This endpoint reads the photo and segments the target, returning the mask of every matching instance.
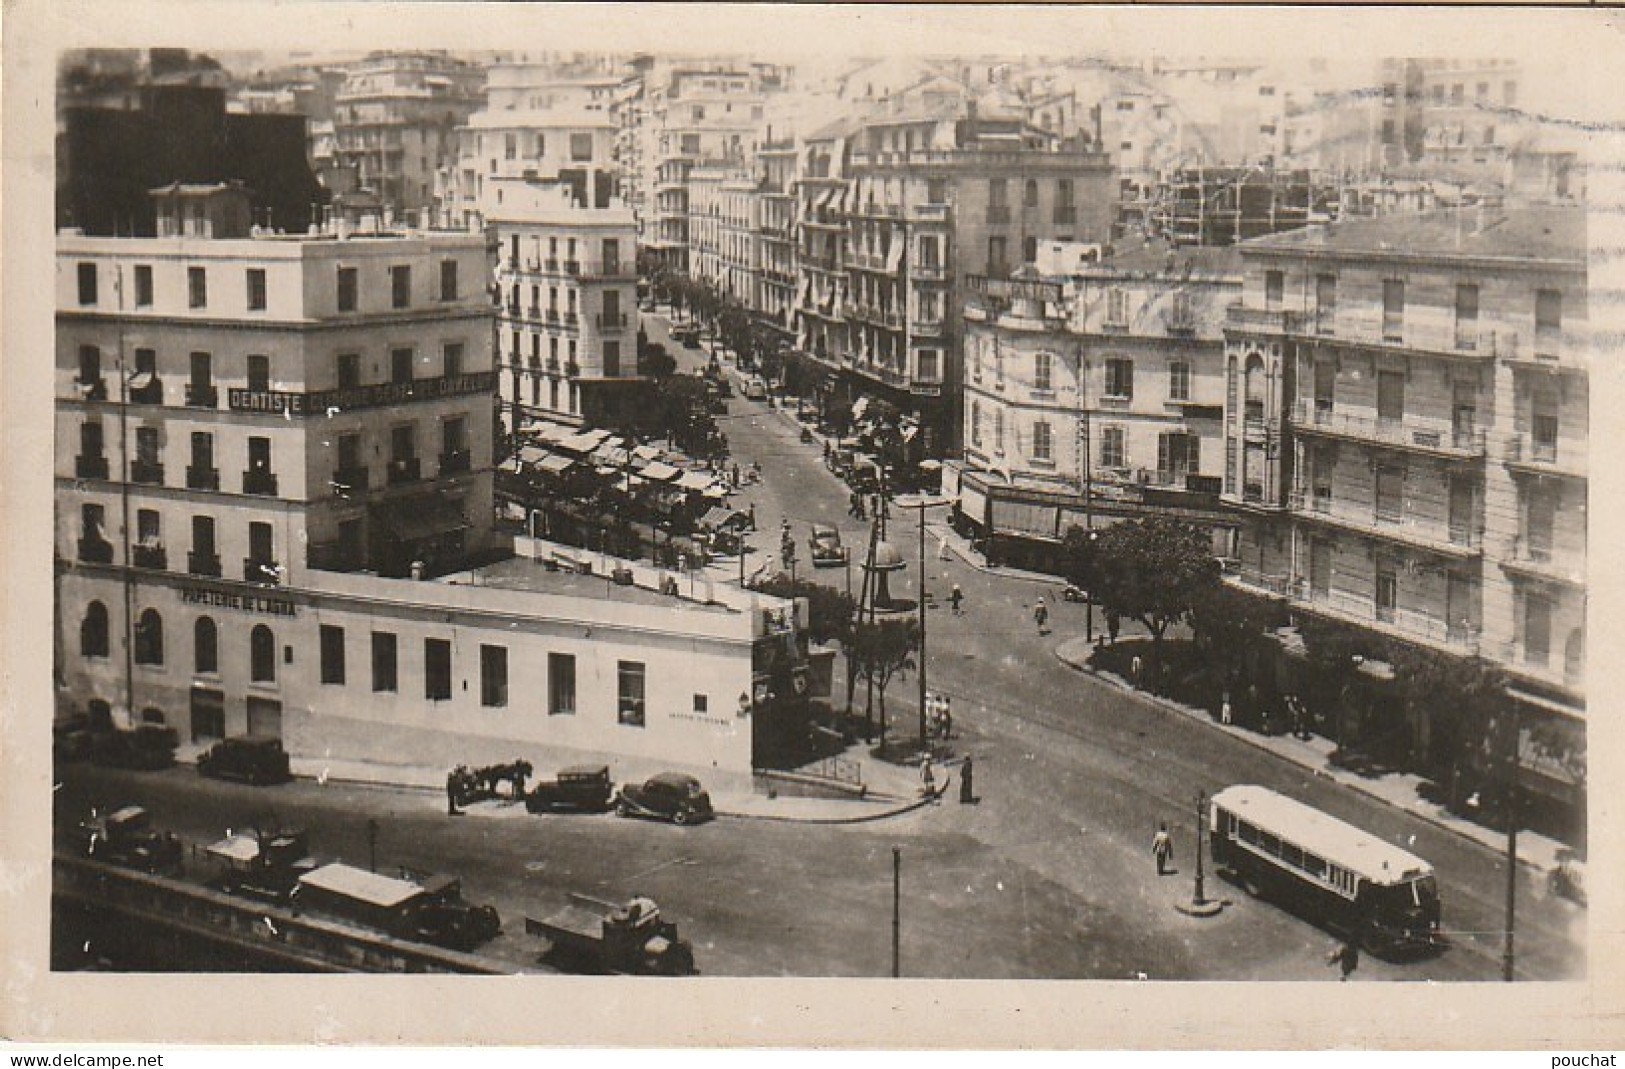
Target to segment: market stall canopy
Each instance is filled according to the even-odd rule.
[[[562,474],[571,468],[575,462],[570,458],[557,454],[550,454],[541,459],[538,464],[539,469],[550,474]]]
[[[639,445],[633,451],[633,455],[638,458],[647,461],[659,460],[661,452],[658,448],[648,445]]]
[[[712,480],[706,476],[691,471],[683,472],[677,481],[677,485],[685,489],[703,491],[711,486]]]
[[[719,506],[709,509],[699,520],[700,525],[715,529],[744,526],[748,521],[746,517],[735,510]]]
[[[539,464],[550,455],[548,451],[536,446],[523,446],[519,452],[517,459],[527,466],[534,466]]]
[[[670,481],[679,477],[681,473],[675,467],[660,461],[653,461],[642,470],[642,475],[649,480],[663,482]]]
[[[544,442],[555,445],[572,438],[576,435],[576,431],[572,428],[549,423],[541,429],[540,436]]]

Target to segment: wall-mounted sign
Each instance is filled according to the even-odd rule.
[[[222,590],[198,586],[187,586],[180,589],[182,603],[229,609],[244,612],[289,617],[298,616],[295,602],[288,598],[253,592]]]

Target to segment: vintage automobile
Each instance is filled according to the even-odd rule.
[[[553,780],[540,780],[532,788],[525,798],[526,807],[530,813],[543,813],[563,810],[591,812],[603,812],[609,808],[614,794],[607,765],[583,765],[563,768]]]
[[[622,817],[635,816],[664,820],[679,825],[685,825],[710,819],[714,815],[708,794],[694,777],[682,773],[662,772],[650,778],[640,785],[622,785],[615,798],[615,812]]]
[[[759,376],[751,376],[743,381],[742,394],[748,400],[763,400],[767,398],[768,393],[766,381]]]
[[[92,735],[90,753],[93,762],[100,765],[132,769],[153,770],[166,768],[173,764],[179,737],[174,729],[152,724],[142,724],[131,730],[117,730],[98,732]]]
[[[278,737],[247,735],[224,739],[213,745],[198,758],[197,767],[200,774],[220,779],[235,779],[254,785],[285,783],[292,778],[289,759]]]
[[[526,932],[548,939],[552,960],[573,972],[681,976],[696,974],[691,944],[679,936],[676,924],[662,919],[658,904],[641,895],[619,906],[586,895],[570,894],[567,905],[546,918],[526,918]]]
[[[153,828],[147,811],[139,806],[130,805],[121,807],[104,816],[93,811],[91,818],[80,825],[85,855],[95,860],[137,869],[150,873],[179,873],[183,866],[182,843],[172,834],[160,833]]]
[[[491,906],[469,904],[461,897],[460,882],[455,877],[403,874],[402,878],[387,877],[341,863],[331,863],[299,876],[297,883],[297,902],[300,908],[383,931],[395,936],[468,952],[501,932],[500,917]]]
[[[842,543],[838,529],[831,525],[816,523],[811,527],[810,549],[812,561],[815,567],[834,566],[844,565],[848,561],[849,551]]]
[[[302,829],[262,834],[258,832],[237,833],[209,846],[205,853],[217,863],[217,870],[210,880],[210,885],[230,893],[286,904],[291,900],[300,878],[319,867],[309,851],[307,834]]]
[[[688,347],[698,347],[700,340],[700,332],[697,328],[689,326],[672,327],[670,334],[673,341]]]

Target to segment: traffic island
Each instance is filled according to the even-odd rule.
[[[1220,913],[1226,904],[1223,900],[1211,899],[1198,899],[1194,897],[1189,901],[1176,903],[1174,908],[1181,913],[1190,916],[1203,918],[1215,916]]]

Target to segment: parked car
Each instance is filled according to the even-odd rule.
[[[91,759],[96,764],[122,768],[152,770],[166,768],[173,764],[179,737],[174,729],[152,724],[141,724],[131,731],[115,730],[94,733],[91,740]]]
[[[767,383],[759,376],[752,376],[745,380],[742,389],[742,393],[745,398],[751,400],[764,400],[767,396]]]
[[[688,347],[698,347],[700,340],[700,333],[698,329],[693,327],[675,327],[671,330],[670,335],[673,341]]]
[[[155,830],[147,811],[138,805],[122,806],[104,816],[93,812],[91,819],[81,824],[80,829],[85,856],[100,861],[153,873],[179,873],[183,866],[183,848],[177,836]]]
[[[614,793],[607,765],[581,765],[563,768],[553,780],[540,780],[533,785],[525,800],[527,810],[533,814],[562,810],[593,812],[603,812],[609,808]]]
[[[663,820],[682,825],[708,820],[714,815],[708,794],[694,777],[682,773],[664,772],[650,778],[640,785],[623,785],[615,797],[615,810],[620,817],[637,816]]]
[[[810,542],[811,559],[815,567],[844,565],[848,559],[849,549],[843,545],[838,529],[828,524],[814,523],[812,527]]]
[[[269,736],[248,735],[227,738],[216,743],[198,758],[197,765],[200,774],[223,779],[235,779],[254,785],[285,783],[291,779],[290,763],[280,739]]]

